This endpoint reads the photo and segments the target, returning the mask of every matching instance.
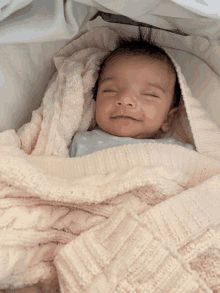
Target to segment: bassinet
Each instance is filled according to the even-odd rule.
[[[217,4],[205,1],[189,3],[185,1],[92,1],[88,0],[64,1],[17,0],[0,2],[1,78],[0,141],[0,292],[166,292],[220,292],[220,234],[219,230],[220,218],[220,119],[218,114],[220,109],[219,16]],[[91,87],[95,79],[93,61],[114,46],[115,38],[118,33],[126,35],[136,31],[137,27],[151,28],[156,41],[167,50],[178,64],[184,101],[181,120],[170,135],[182,141],[194,144],[196,152],[172,146],[132,145],[114,148],[81,158],[68,158],[68,147],[75,131],[84,131],[93,126],[94,105],[91,101]],[[73,94],[77,103],[72,98]]]

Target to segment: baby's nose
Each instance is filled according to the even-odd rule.
[[[123,105],[128,106],[126,105],[135,106],[137,99],[136,101],[135,97],[126,95],[127,96],[122,96],[116,101],[116,105],[118,106]]]

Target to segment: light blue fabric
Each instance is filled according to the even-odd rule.
[[[70,157],[81,157],[95,152],[114,147],[121,146],[127,144],[134,144],[151,142],[152,143],[161,143],[168,144],[179,145],[191,150],[194,150],[194,147],[192,145],[179,142],[172,138],[155,139],[135,139],[128,137],[119,137],[111,135],[103,131],[97,126],[94,130],[90,131],[83,132],[79,132],[75,134],[72,142],[69,149]]]

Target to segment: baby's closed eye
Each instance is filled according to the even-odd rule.
[[[102,92],[116,92],[116,90],[112,90],[108,89],[110,90],[105,90]]]
[[[154,97],[158,98],[158,96],[154,94],[146,93],[145,93],[142,95]]]

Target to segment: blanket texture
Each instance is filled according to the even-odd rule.
[[[96,64],[101,57],[114,47],[114,43],[108,44],[108,39],[116,39],[118,33],[107,28],[98,28],[82,36],[65,47],[54,59],[57,69],[57,74],[50,84],[40,108],[34,112],[31,122],[23,126],[17,133],[12,129],[0,134],[0,287],[2,292],[16,292],[12,290],[20,288],[22,292],[84,292],[88,293],[161,292],[220,292],[220,130],[208,117],[198,101],[194,99],[179,67],[174,60],[182,92],[183,105],[189,121],[192,137],[184,133],[182,140],[192,140],[198,152],[192,151],[179,146],[156,143],[125,145],[104,150],[80,158],[68,158],[68,147],[74,134],[78,131],[85,131],[95,126],[94,115],[95,104],[92,98],[91,89],[97,77]]]

